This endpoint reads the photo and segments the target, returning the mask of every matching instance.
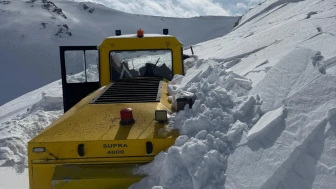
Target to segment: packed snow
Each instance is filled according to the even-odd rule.
[[[262,135],[258,135],[257,139],[249,140],[251,135],[255,137],[253,129],[249,130],[253,133],[242,138],[249,141],[241,144],[228,158],[227,180],[226,184],[227,188],[321,188],[333,188],[335,185],[335,176],[332,172],[334,166],[328,167],[331,160],[335,158],[334,154],[327,151],[331,149],[323,148],[323,143],[328,141],[327,133],[332,136],[336,134],[327,123],[328,111],[336,107],[336,99],[334,98],[336,94],[336,79],[335,75],[324,75],[320,73],[318,68],[314,67],[313,60],[318,52],[306,49],[296,49],[279,61],[257,85],[250,93],[258,93],[263,101],[261,108],[265,111],[277,108],[275,111],[264,113],[265,118],[270,120],[269,124],[265,124],[265,128],[272,127],[272,129],[267,129]],[[286,107],[285,120],[282,116],[282,106]],[[327,163],[326,169],[322,169],[320,165]],[[320,159],[321,155],[327,156],[326,160]],[[256,124],[258,130],[261,125]],[[304,162],[307,157],[309,162]],[[336,140],[331,142],[336,144]]]
[[[186,106],[180,111],[169,117],[169,128],[179,128],[181,133],[172,147],[156,156],[154,161],[135,170],[135,173],[144,173],[149,175],[138,183],[133,184],[130,188],[150,188],[155,189],[184,188],[271,189],[300,189],[313,188],[334,189],[336,184],[336,46],[336,0],[268,0],[243,15],[238,26],[230,33],[222,37],[195,45],[194,52],[198,56],[185,60],[186,76],[176,75],[168,86],[171,103],[175,104],[177,97],[190,97],[193,102],[192,107]],[[0,107],[2,117],[7,119],[0,124],[1,137],[0,144],[0,183],[9,183],[9,176],[4,176],[3,171],[20,180],[24,174],[27,178],[26,159],[26,142],[62,114],[61,84],[59,80],[50,85],[19,98]],[[28,188],[27,180],[22,179],[26,184],[21,188]]]
[[[260,138],[261,136],[273,131],[277,129],[273,127],[276,127],[279,123],[281,121],[284,119],[284,114],[286,109],[285,110],[284,106],[272,111],[270,111],[263,115],[260,119],[249,131],[246,138],[247,140],[251,140],[255,138]]]
[[[23,174],[18,173],[13,169],[9,167],[0,167],[0,172],[1,188],[4,189],[16,189],[29,188],[28,183],[28,171],[27,168]]]
[[[9,112],[3,119],[0,119],[0,166],[10,166],[16,169],[17,172],[23,172],[28,165],[27,158],[27,142],[33,137],[54,121],[61,115],[63,114],[63,103],[61,85],[61,81],[56,81],[46,86],[22,96],[4,105],[0,109],[2,113]],[[19,111],[12,111],[16,109]]]
[[[239,94],[241,90],[246,85],[241,85],[231,70],[227,70],[224,65],[211,60],[199,60],[194,67],[188,69],[186,77],[177,75],[173,82],[174,87],[170,87],[170,94],[176,98],[180,96],[192,98],[194,97],[187,94],[195,94],[194,102],[190,110],[187,105],[184,110],[172,115],[169,128],[176,128],[180,130],[181,135],[177,139],[174,146],[170,147],[167,152],[162,152],[152,163],[140,168],[137,172],[150,175],[139,183],[132,186],[131,188],[151,188],[155,186],[161,186],[165,188],[217,188],[225,185],[225,172],[227,165],[227,158],[235,143],[237,143],[244,130],[248,131],[249,126],[252,126],[252,118],[260,116],[258,111],[252,111],[260,105],[260,101],[255,97],[249,97],[245,95]]]

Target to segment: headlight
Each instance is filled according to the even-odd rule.
[[[33,152],[39,153],[44,152],[45,152],[45,148],[43,147],[35,147],[34,149],[33,147]]]
[[[156,110],[155,113],[155,120],[159,122],[166,122],[168,120],[167,117],[167,111],[165,110]]]

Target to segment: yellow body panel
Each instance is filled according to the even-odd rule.
[[[129,186],[133,183],[138,181],[145,175],[132,174],[135,168],[152,160],[152,158],[146,157],[138,158],[136,162],[130,158],[99,158],[86,160],[82,159],[74,161],[61,160],[59,161],[51,161],[47,163],[36,163],[31,167],[34,173],[33,178],[30,182],[31,187],[35,183],[39,183],[34,185],[34,189],[67,188],[117,188],[128,188],[122,186]],[[64,184],[66,183],[70,183],[71,180],[72,184]],[[85,182],[78,182],[82,180]]]
[[[133,38],[107,38],[98,46],[100,58],[99,67],[101,88],[92,93],[83,99],[28,143],[28,158],[30,189],[42,189],[93,188],[97,189],[118,188],[126,188],[141,179],[144,175],[136,175],[131,171],[138,166],[153,161],[154,156],[172,146],[179,134],[176,130],[168,131],[164,128],[168,124],[155,121],[155,110],[167,110],[167,112],[172,113],[171,105],[168,101],[167,89],[167,82],[162,82],[161,98],[159,102],[135,103],[93,104],[93,100],[102,94],[110,83],[109,52],[115,50],[160,49],[170,49],[173,54],[173,74],[183,74],[182,53],[182,44],[172,36]],[[132,108],[135,124],[124,126],[120,125],[120,111],[124,108]],[[45,147],[45,152],[32,152],[35,147]],[[83,145],[84,155],[79,155],[79,145]],[[147,143],[151,143],[151,150],[147,151]]]
[[[56,166],[54,170],[54,174],[52,178],[52,188],[57,189],[71,189],[75,188],[88,189],[92,189],[92,186],[99,188],[107,188],[105,189],[114,188],[125,188],[129,187],[133,183],[138,182],[143,177],[140,175],[136,175],[133,173],[134,165],[124,164],[119,165],[68,165]]]
[[[129,104],[115,104],[112,106],[109,104],[91,104],[84,107],[79,110],[69,118],[46,131],[32,140],[32,142],[42,142],[65,141],[86,141],[109,140],[147,139],[160,138],[158,131],[163,125],[157,123],[154,119],[154,110],[169,110],[160,103],[143,103],[145,104],[137,103]],[[119,122],[120,118],[119,111],[124,108],[132,108],[134,119],[137,121],[131,126],[120,126]]]
[[[56,171],[55,167],[60,165],[73,164],[80,164],[82,165],[95,163],[102,164],[105,160],[107,165],[122,163],[128,163],[133,166],[150,162],[157,154],[173,145],[178,134],[177,130],[166,132],[165,125],[154,120],[154,110],[166,110],[171,113],[171,105],[167,102],[168,98],[166,88],[167,82],[162,83],[161,102],[137,103],[103,104],[91,104],[89,103],[104,91],[104,87],[86,97],[28,143],[28,152],[30,172],[30,189],[50,188],[53,183],[53,188],[69,188],[87,186],[94,185],[96,189],[110,187],[120,187],[122,188],[140,180],[142,177],[137,176],[130,178],[123,177],[113,178],[105,178],[85,179],[81,177],[70,182],[61,180],[56,184],[52,182],[52,178]],[[136,120],[133,125],[123,126],[119,125],[120,115],[120,110],[127,107],[132,108],[134,119]],[[85,157],[79,157],[77,149],[79,144],[84,144]],[[146,153],[146,142],[151,142],[153,145],[153,151],[149,154]],[[47,151],[39,153],[32,152],[34,147],[44,147]],[[117,163],[115,158],[119,158]]]
[[[163,138],[167,138],[167,135],[160,135],[158,131],[166,124],[161,124],[155,121],[155,110],[166,110],[171,113],[171,106],[168,102],[167,89],[166,90],[167,83],[163,81],[163,87],[161,93],[161,102],[137,103],[102,104],[89,104],[93,99],[102,92],[104,88],[98,90],[85,98],[79,103],[73,107],[47,128],[29,142],[30,143],[56,142],[87,141],[112,140],[148,139]],[[132,108],[135,123],[130,126],[120,126],[119,122],[120,120],[120,110],[124,108]]]

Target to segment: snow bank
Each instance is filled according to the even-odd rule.
[[[42,88],[38,89],[11,102],[1,106],[1,110],[7,110],[7,116],[13,114],[11,118],[0,123],[0,167],[14,167],[16,171],[20,173],[24,171],[27,166],[27,143],[31,138],[35,136],[54,121],[61,115],[63,114],[63,101],[61,93],[61,85],[60,81],[56,81]],[[19,114],[15,109],[20,110]]]
[[[62,81],[58,80],[40,88],[30,92],[15,99],[1,106],[0,107],[0,125],[4,122],[9,121],[13,118],[16,119],[18,118],[25,113],[26,113],[28,108],[29,108],[36,103],[38,103],[42,98],[43,94],[47,93],[47,96],[51,96],[60,97],[62,96],[62,87],[61,82]]]
[[[241,144],[228,158],[227,179],[225,186],[229,189],[245,189],[294,188],[298,189],[311,188],[332,188],[336,185],[335,162],[336,131],[334,121],[336,102],[336,76],[327,74],[323,75],[313,63],[317,55],[322,55],[319,52],[307,49],[296,49],[290,53],[277,63],[262,80],[251,92],[251,94],[258,93],[263,101],[262,106],[264,110],[274,109],[285,104],[287,112],[287,117],[283,120],[278,120],[274,118],[281,118],[281,108],[278,109],[271,113],[271,117],[265,118],[274,120],[278,124],[272,123],[263,125],[267,127],[273,126],[272,130],[265,132],[262,136]],[[256,128],[252,128],[250,136],[263,130],[257,123]],[[244,135],[242,141],[248,138]]]
[[[257,97],[249,97],[241,94],[237,95],[241,88],[246,88],[246,83],[240,80],[250,81],[245,78],[232,73],[232,71],[226,69],[224,65],[210,60],[198,60],[193,67],[188,70],[185,76],[176,76],[168,87],[175,98],[181,94],[190,93],[195,95],[194,103],[191,109],[188,108],[173,115],[170,121],[169,128],[179,128],[181,135],[177,139],[174,145],[164,152],[158,155],[153,162],[138,169],[136,173],[148,174],[148,177],[137,183],[131,186],[131,188],[193,188],[197,189],[204,188],[223,188],[225,181],[225,173],[227,165],[227,158],[231,150],[235,144],[240,138],[244,130],[247,131],[248,127],[252,125],[252,118],[260,116],[258,111],[254,111],[255,107],[259,106],[260,102]],[[242,114],[246,117],[240,120]]]

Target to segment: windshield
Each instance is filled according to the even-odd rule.
[[[159,77],[164,78],[170,80],[172,79],[172,54],[171,50],[132,50],[128,51],[110,51],[110,58],[111,80],[113,81],[125,78],[136,77]]]

